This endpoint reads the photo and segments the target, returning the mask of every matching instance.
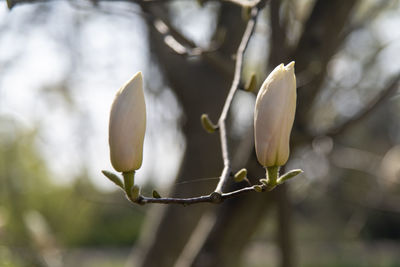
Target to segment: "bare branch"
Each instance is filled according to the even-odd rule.
[[[154,19],[153,24],[154,28],[164,37],[164,43],[172,49],[176,53],[180,55],[187,56],[199,56],[204,53],[208,53],[213,52],[217,49],[217,46],[205,49],[199,47],[192,41],[175,29],[168,21],[159,19]],[[182,40],[184,42],[179,42],[178,39]]]
[[[365,118],[366,117],[379,106],[382,104],[398,89],[400,80],[400,72],[391,81],[386,88],[385,88],[362,109],[356,114],[348,120],[342,123],[327,130],[323,135],[327,135],[333,137],[337,136],[347,130],[349,127]]]
[[[234,95],[241,85],[240,82],[243,65],[243,58],[250,39],[254,31],[258,14],[265,1],[257,0],[250,1],[234,0],[224,0],[243,6],[241,7],[250,9],[250,17],[236,53],[236,60],[233,81],[218,121],[218,128],[220,132],[220,136],[222,155],[224,166],[219,182],[214,192],[209,195],[191,198],[172,198],[146,197],[139,194],[135,198],[135,194],[131,192],[131,188],[126,186],[125,180],[125,190],[130,189],[126,193],[128,198],[131,202],[141,204],[152,203],[175,204],[182,204],[186,205],[203,202],[220,203],[226,199],[231,198],[244,193],[254,191],[265,191],[266,187],[263,185],[258,185],[247,187],[234,191],[226,193],[222,193],[222,189],[231,175],[231,161],[228,148],[228,143],[226,129],[226,120]],[[139,4],[146,13],[142,15],[151,22],[153,26],[164,38],[164,43],[170,47],[175,52],[182,55],[188,55],[190,56],[203,54],[203,50],[197,47],[195,43],[187,38],[176,30],[172,26],[166,19],[161,9],[150,9],[147,4],[154,1],[124,0],[126,1]],[[38,2],[38,0],[8,0],[7,2],[10,9],[17,4]],[[95,0],[94,3],[99,2]]]
[[[339,38],[343,41],[352,33],[358,30],[367,26],[367,24],[371,24],[379,15],[382,11],[383,10],[389,7],[392,2],[390,1],[378,1],[378,2],[371,6],[365,13],[361,18],[351,24],[346,28],[343,31],[339,36]]]
[[[143,204],[153,203],[168,204],[177,204],[188,205],[198,203],[220,203],[227,199],[232,198],[245,193],[254,191],[259,192],[267,190],[267,187],[263,184],[246,187],[238,190],[226,193],[222,193],[222,189],[231,175],[231,162],[228,147],[226,128],[226,119],[234,96],[240,85],[240,81],[243,64],[243,57],[250,39],[254,31],[260,6],[254,6],[251,10],[251,16],[248,22],[236,54],[236,60],[233,81],[226,99],[217,125],[220,132],[220,137],[223,161],[224,161],[224,167],[218,184],[214,192],[208,195],[189,198],[172,198],[150,197],[146,197],[139,194],[137,197],[133,196],[128,190],[126,193],[127,197],[132,203]],[[158,27],[165,27],[162,25],[158,25]],[[162,29],[160,32],[167,31]]]
[[[117,0],[121,2],[128,2],[138,4],[144,12],[132,11],[131,12],[136,13],[146,19],[150,25],[156,29],[158,33],[162,36],[166,45],[171,48],[172,51],[180,55],[189,57],[196,56],[201,56],[209,63],[216,67],[217,70],[223,75],[230,78],[231,70],[229,65],[217,51],[219,47],[219,43],[212,44],[207,48],[200,47],[194,42],[178,31],[167,19],[159,7],[159,4],[169,2],[169,0]],[[29,4],[42,3],[55,1],[57,0],[7,0],[7,4],[10,10],[16,5],[25,4]],[[221,0],[222,1],[237,3],[242,2],[244,7],[251,7],[259,4],[260,0],[254,1],[249,1]],[[77,3],[78,1],[73,0],[68,2],[73,6],[79,8],[86,8],[88,7]],[[88,0],[87,2],[98,6],[98,2],[110,2],[113,0]],[[111,14],[115,14],[115,12],[107,10],[99,9],[104,13]],[[219,0],[212,0],[215,1],[221,1]]]
[[[214,192],[209,195],[190,198],[154,198],[141,196],[137,199],[133,201],[134,203],[141,204],[155,203],[164,204],[177,204],[188,205],[200,203],[212,203],[217,204],[222,202],[227,199],[236,197],[243,194],[250,192],[257,192],[255,189],[256,186],[249,186],[251,187],[246,187],[238,190],[227,193],[221,194]],[[259,185],[263,191],[266,189],[264,185]]]
[[[183,56],[200,56],[208,63],[213,66],[223,75],[227,77],[231,76],[232,69],[228,63],[217,51],[220,46],[220,43],[212,44],[207,48],[201,48],[194,42],[184,35],[171,24],[163,9],[160,5],[149,5],[142,2],[138,2],[142,9],[146,14],[145,18],[147,19],[149,26],[154,27],[157,33],[162,36],[165,44],[174,52]]]
[[[240,81],[243,64],[243,57],[250,39],[254,31],[260,6],[254,6],[251,10],[250,17],[245,30],[240,44],[237,50],[234,77],[220,116],[218,122],[218,127],[220,134],[221,145],[223,161],[224,161],[224,167],[218,184],[214,192],[208,195],[190,198],[155,198],[145,197],[140,195],[137,199],[130,199],[132,202],[140,204],[154,203],[169,204],[179,204],[188,205],[198,203],[220,203],[229,198],[232,198],[247,192],[256,191],[256,186],[258,191],[265,191],[266,187],[263,185],[258,185],[247,187],[234,191],[226,193],[222,193],[222,189],[231,175],[231,162],[228,147],[226,128],[226,119],[234,96],[240,85]]]
[[[257,16],[259,12],[259,7],[256,6],[251,9],[251,17],[248,22],[240,44],[236,54],[236,59],[234,75],[233,81],[218,122],[221,143],[222,155],[224,164],[224,168],[220,178],[220,180],[215,190],[215,192],[221,193],[223,187],[226,183],[228,179],[231,175],[231,162],[229,154],[227,138],[226,129],[226,119],[234,96],[239,87],[241,74],[243,66],[243,59],[244,53],[255,28]]]
[[[243,7],[252,7],[250,8],[257,6],[260,2],[260,0],[223,0],[221,1],[230,2],[236,4]]]

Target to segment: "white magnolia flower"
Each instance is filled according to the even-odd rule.
[[[255,107],[254,120],[255,146],[258,160],[264,167],[281,166],[287,162],[289,155],[289,139],[294,120],[296,105],[296,80],[294,72],[294,61],[286,65],[282,64],[276,67],[265,80],[257,96]]]
[[[136,170],[140,168],[142,164],[143,145],[146,126],[146,108],[143,90],[142,72],[138,72],[123,86],[118,91],[112,105],[110,114],[109,129],[109,141],[111,162],[115,170],[121,172],[127,172]]]

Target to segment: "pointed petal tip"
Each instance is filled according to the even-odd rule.
[[[127,81],[120,89],[120,91],[124,90],[126,88],[136,88],[131,86],[134,84],[137,84],[138,81],[140,85],[140,88],[142,88],[143,80],[142,73],[143,72],[139,71],[135,73],[130,80]]]
[[[285,70],[290,70],[294,69],[295,63],[295,61],[292,61],[285,66]]]
[[[137,78],[142,79],[143,79],[142,71],[139,71],[135,73],[132,79],[132,80]]]

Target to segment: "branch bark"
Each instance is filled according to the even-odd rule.
[[[251,194],[241,197],[239,201],[232,200],[222,204],[218,208],[215,222],[204,243],[197,253],[191,266],[239,266],[242,249],[250,242],[252,236],[260,223],[271,206],[271,199],[278,200],[289,196],[279,187],[270,194],[263,194],[259,195]],[[333,40],[342,30],[351,13],[355,1],[340,0],[336,5],[333,1],[318,0],[315,4],[306,25],[300,42],[293,52],[287,51],[277,44],[273,46],[274,50],[269,53],[275,55],[269,64],[273,66],[280,63],[290,54],[292,59],[296,60],[296,72],[307,69],[309,62],[307,56],[311,59],[320,61],[318,55],[325,55],[322,62],[326,64],[341,45]],[[289,259],[281,259],[282,266],[294,266],[292,247],[288,247],[291,237],[282,235],[280,240],[285,240],[281,244],[289,255]],[[309,90],[317,92],[321,87],[326,71],[312,74],[318,76],[310,88],[299,88],[298,94],[307,94]],[[262,177],[263,173],[260,169],[253,152],[246,165],[251,177]],[[292,139],[301,140],[298,135],[302,135],[299,130],[307,127],[307,120],[301,120],[296,126],[297,132],[292,133]],[[280,209],[281,219],[286,219],[291,208],[287,201]],[[310,105],[312,101],[304,96],[297,103],[304,109]],[[336,24],[329,20],[332,16],[337,16],[342,20]],[[292,143],[291,151],[303,144],[298,141]],[[316,56],[312,56],[316,49],[316,45],[309,45],[315,42],[320,43]],[[279,18],[273,17],[273,24],[277,25]],[[279,27],[273,30],[273,34],[279,34]],[[291,228],[286,226],[280,228],[281,232]],[[332,42],[336,45],[325,45],[326,42]],[[279,10],[276,5],[273,10]],[[311,35],[309,31],[317,33]],[[249,136],[246,138],[251,138],[253,132]],[[323,64],[320,68],[326,68]],[[248,228],[242,225],[250,225]],[[330,7],[321,8],[326,5]],[[296,116],[301,112],[297,111]],[[254,146],[250,142],[249,146]]]
[[[202,57],[194,61],[189,61],[184,57],[176,54],[163,44],[162,37],[149,24],[149,34],[151,49],[154,53],[155,59],[164,72],[166,80],[176,94],[182,106],[185,116],[182,128],[185,135],[187,144],[185,154],[191,156],[185,156],[176,183],[182,182],[182,177],[192,178],[201,177],[217,177],[223,162],[216,156],[220,153],[218,136],[205,133],[199,121],[201,114],[207,112],[211,118],[217,118],[226,97],[230,82],[233,76],[233,68],[230,67],[230,76],[221,75],[217,67],[209,63]],[[214,206],[200,204],[191,207],[190,211],[178,205],[170,205],[153,208],[153,216],[146,223],[148,231],[143,236],[134,259],[131,260],[131,264],[137,266],[173,266],[203,214],[208,210],[213,210]],[[220,10],[220,14],[217,28],[223,28],[227,30],[226,38],[219,48],[218,54],[233,66],[232,56],[240,42],[244,29],[243,23],[237,19],[241,13],[240,8],[231,4],[223,3]],[[171,189],[171,196],[180,197],[199,195],[210,192],[215,188],[215,184],[201,183],[195,186],[190,183],[183,185],[178,185]],[[148,6],[153,13],[155,8],[161,8],[160,5]]]

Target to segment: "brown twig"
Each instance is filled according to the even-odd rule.
[[[130,199],[132,202],[140,204],[154,203],[167,204],[177,204],[188,205],[198,203],[220,203],[227,199],[232,198],[247,192],[256,192],[255,187],[259,186],[262,191],[266,190],[264,185],[258,185],[246,187],[238,190],[226,193],[221,192],[223,188],[231,176],[231,161],[228,146],[226,127],[226,119],[234,96],[240,85],[240,80],[243,64],[243,56],[255,28],[256,22],[260,7],[258,5],[251,8],[251,16],[248,22],[241,41],[236,53],[236,61],[233,81],[218,121],[218,127],[220,135],[222,154],[224,165],[223,171],[222,171],[219,182],[214,192],[208,195],[190,198],[161,198],[147,197],[140,195],[135,199]]]
[[[207,48],[200,48],[195,42],[191,40],[172,25],[165,14],[166,12],[159,5],[150,5],[139,1],[138,3],[145,14],[144,18],[147,20],[149,26],[155,28],[157,33],[161,35],[164,41],[164,44],[171,48],[171,51],[182,56],[190,57],[191,56],[199,56],[211,65],[216,67],[219,72],[226,77],[230,77],[232,70],[227,61],[217,51],[220,45],[218,42],[216,44],[212,44]]]
[[[129,12],[138,14],[148,21],[149,25],[155,28],[159,34],[163,36],[164,44],[171,48],[173,52],[186,57],[200,56],[205,59],[205,61],[214,66],[223,76],[230,77],[231,70],[230,66],[224,58],[218,53],[219,43],[211,44],[210,47],[204,48],[201,47],[180,32],[167,20],[165,15],[160,10],[157,5],[157,4],[169,2],[166,0],[119,0],[122,1],[138,4],[144,12],[133,10]],[[55,0],[7,0],[7,4],[10,10],[17,5],[50,2]],[[236,3],[245,7],[251,7],[258,4],[261,0],[253,1],[217,0]],[[115,14],[118,12],[103,9],[97,4],[100,2],[110,2],[113,0],[88,0],[88,3],[94,4],[98,9],[107,14]],[[77,4],[76,1],[68,1],[73,7],[82,8],[86,8],[88,7],[81,4]],[[127,15],[124,11],[123,15]]]
[[[253,7],[257,5],[261,1],[259,0],[212,0],[215,1],[220,1],[229,2],[245,7]],[[49,0],[6,0],[9,9],[13,8],[15,5],[28,3],[49,2]],[[156,4],[169,2],[171,0],[121,0],[119,1],[131,2],[141,4]],[[103,1],[112,1],[110,0],[93,0],[90,2],[97,3]],[[185,1],[187,0],[183,0],[181,1]],[[211,0],[206,0],[209,1]]]
[[[141,196],[133,202],[140,204],[156,203],[163,204],[177,204],[188,205],[200,203],[212,203],[217,204],[222,202],[227,199],[236,197],[243,194],[250,192],[255,192],[255,186],[248,187],[242,188],[238,190],[226,193],[221,194],[214,192],[208,195],[196,197],[188,198],[154,198]],[[260,185],[262,190],[265,190],[265,186]]]
[[[260,0],[222,0],[225,2],[230,2],[238,5],[244,7],[248,7],[252,8],[257,6],[260,2]]]
[[[241,85],[240,81],[243,64],[243,57],[251,37],[254,31],[259,10],[265,1],[257,0],[221,0],[223,1],[230,2],[250,9],[250,17],[248,21],[236,54],[236,58],[233,81],[218,121],[218,127],[220,136],[222,155],[224,166],[219,182],[214,192],[208,195],[189,198],[168,198],[146,197],[139,194],[135,199],[130,191],[126,192],[128,198],[131,202],[141,204],[151,203],[174,204],[180,204],[187,205],[204,202],[213,203],[220,203],[225,200],[252,191],[265,191],[266,186],[262,185],[251,186],[223,194],[222,190],[231,175],[231,161],[228,148],[228,143],[226,129],[226,119],[235,94]],[[157,1],[125,0],[127,1],[139,4],[146,13],[142,15],[152,23],[155,28],[164,38],[164,43],[170,47],[175,52],[182,55],[193,56],[208,54],[204,50],[200,48],[193,42],[180,33],[164,18],[163,14],[153,14],[154,10],[148,8],[147,4],[151,2],[159,2]],[[17,4],[39,2],[39,0],[7,0],[7,4],[10,9]],[[94,0],[95,4],[100,0]],[[210,61],[216,61],[213,57]],[[118,185],[123,189],[123,185]]]
[[[223,160],[224,164],[224,168],[220,178],[220,180],[216,187],[215,192],[222,193],[222,188],[226,183],[231,174],[231,162],[228,147],[227,137],[226,130],[226,119],[234,96],[237,90],[240,83],[240,79],[243,65],[243,59],[244,53],[255,28],[257,16],[259,12],[259,8],[256,6],[251,9],[251,17],[248,22],[240,44],[236,54],[236,59],[234,75],[233,81],[220,116],[218,122]]]
[[[158,18],[154,18],[152,23],[153,27],[157,30],[157,32],[163,36],[164,43],[169,47],[176,53],[183,56],[200,56],[203,54],[213,52],[217,50],[218,46],[213,46],[209,48],[204,49],[195,44],[192,40],[190,40],[185,36],[175,29],[167,20],[163,20]]]
[[[152,203],[175,204],[180,204],[187,205],[204,202],[215,203],[220,203],[226,199],[234,197],[248,192],[255,191],[255,187],[258,186],[258,191],[265,190],[265,186],[259,185],[247,187],[234,191],[222,194],[222,190],[231,175],[231,161],[228,148],[228,143],[226,129],[226,119],[234,96],[240,85],[240,81],[243,64],[243,58],[244,54],[255,28],[257,16],[262,5],[263,1],[259,0],[248,1],[242,0],[223,0],[237,4],[243,7],[250,8],[250,18],[248,22],[236,54],[236,60],[233,81],[218,121],[218,127],[220,134],[221,147],[224,166],[219,182],[214,192],[208,195],[190,198],[165,198],[147,197],[140,195],[136,198],[132,197],[131,192],[126,192],[129,200],[132,202],[140,204]],[[179,54],[188,55],[198,55],[202,54],[202,50],[198,48],[195,44],[177,31],[165,20],[161,19],[153,13],[149,12],[150,15],[145,18],[150,19],[154,26],[160,34],[164,35],[164,42],[174,51]],[[35,0],[8,0],[7,2],[10,9],[17,4],[31,2],[29,3],[38,2]],[[144,3],[153,1],[146,1],[130,0],[130,2],[134,2],[142,6],[145,11],[149,10]],[[178,41],[182,40],[185,44],[184,46]]]

